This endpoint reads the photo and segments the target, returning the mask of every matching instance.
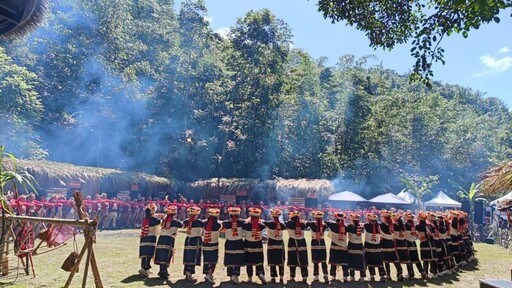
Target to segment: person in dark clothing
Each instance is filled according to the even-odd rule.
[[[160,230],[160,226],[161,220],[154,216],[157,209],[157,205],[155,203],[151,203],[146,206],[144,210],[145,214],[142,224],[140,237],[139,252],[139,258],[141,258],[141,269],[139,269],[139,273],[145,277],[148,277],[150,272],[151,266],[151,259],[154,257],[157,240]]]

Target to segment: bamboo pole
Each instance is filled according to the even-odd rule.
[[[87,279],[89,266],[91,260],[92,248],[92,241],[91,241],[88,243],[86,260],[85,264],[84,273],[82,284],[82,288],[86,288]]]
[[[76,261],[76,263],[72,268],[69,276],[64,286],[64,288],[69,288],[72,280],[76,272],[85,253],[89,244],[89,241],[86,241],[83,246],[81,251]]]
[[[6,218],[14,220],[27,221],[39,223],[46,223],[57,224],[75,226],[84,227],[87,225],[91,225],[91,223],[96,220],[92,220],[86,219],[81,220],[65,219],[49,218],[37,217],[23,216],[7,215]]]

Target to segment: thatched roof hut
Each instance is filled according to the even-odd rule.
[[[173,187],[173,183],[169,179],[140,172],[130,172],[107,168],[79,166],[67,163],[47,161],[36,161],[17,159],[16,163],[18,171],[26,171],[36,179],[38,184],[43,190],[53,188],[61,188],[80,189],[84,194],[89,195],[99,192],[116,193],[119,191],[139,191],[143,194],[148,193],[156,193],[164,191],[170,191]],[[12,169],[12,161],[8,158],[4,163],[7,169]]]
[[[512,191],[512,159],[511,159],[496,166],[491,167],[485,172],[481,176],[482,179],[478,186],[479,191],[488,197],[497,197]]]
[[[291,197],[304,198],[325,198],[335,192],[334,187],[329,180],[321,179],[284,179],[280,178],[272,180],[243,179],[237,178],[233,179],[219,178],[212,178],[188,183],[186,187],[188,196],[198,196],[202,198],[209,199],[216,198],[220,195],[233,195],[246,197],[249,199],[259,199],[265,201],[273,201],[281,199],[287,199]]]

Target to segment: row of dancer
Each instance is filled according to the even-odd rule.
[[[312,256],[314,281],[319,281],[321,268],[325,284],[336,279],[338,268],[342,271],[342,279],[346,282],[355,280],[355,272],[359,270],[360,276],[359,281],[365,281],[367,268],[370,274],[370,281],[375,281],[376,271],[379,271],[380,281],[390,280],[390,267],[393,263],[397,271],[397,281],[404,280],[402,264],[406,265],[408,272],[406,278],[414,279],[413,264],[424,279],[430,272],[433,278],[451,272],[465,260],[466,255],[472,255],[469,243],[464,245],[463,233],[459,226],[459,213],[455,211],[449,212],[453,218],[450,222],[442,215],[420,213],[416,225],[414,215],[407,213],[403,215],[394,214],[388,211],[381,211],[381,224],[377,220],[378,216],[371,212],[366,216],[368,223],[361,225],[359,213],[351,213],[347,224],[345,213],[335,212],[336,221],[323,221],[323,211],[313,211],[314,221],[307,222],[300,219],[300,211],[289,212],[289,220],[284,223],[279,220],[282,212],[279,208],[269,210],[273,220],[267,221],[260,220],[261,210],[253,207],[249,209],[249,219],[240,219],[240,208],[231,206],[228,210],[229,219],[219,222],[219,210],[215,208],[208,208],[208,218],[204,220],[197,219],[201,209],[193,206],[187,209],[187,218],[182,222],[176,219],[177,207],[169,204],[165,209],[165,215],[156,214],[156,204],[152,203],[146,207],[142,228],[139,253],[141,260],[140,274],[149,277],[152,258],[160,268],[158,276],[162,278],[169,278],[168,268],[175,253],[174,244],[178,229],[185,228],[186,232],[183,255],[184,274],[187,281],[195,282],[195,268],[203,263],[203,273],[207,282],[215,283],[213,276],[219,259],[219,236],[221,231],[225,232],[224,263],[231,281],[239,284],[240,268],[244,266],[250,283],[256,274],[262,284],[266,283],[264,264],[263,232],[266,228],[267,246],[266,260],[270,270],[271,281],[284,283],[284,264],[289,267],[290,281],[295,281],[296,271],[299,267],[303,282],[307,283],[309,262],[308,257],[309,252],[304,233],[307,228],[311,229],[310,251]],[[329,231],[331,242],[328,255],[324,237],[325,231]],[[288,231],[288,241],[285,248],[283,238],[283,231]],[[421,262],[416,244],[416,238],[420,240]]]

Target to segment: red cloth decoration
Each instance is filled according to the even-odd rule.
[[[251,216],[252,230],[252,236],[254,240],[259,240],[261,239],[260,235],[259,218],[257,217]]]
[[[275,229],[275,237],[279,237],[281,229],[281,225],[280,224],[279,219],[278,217],[274,217]]]
[[[295,222],[295,235],[299,237],[302,235],[301,230],[301,225],[299,217],[296,217]]]
[[[378,225],[376,221],[372,223],[372,235],[371,239],[372,241],[376,241],[376,237],[378,232]]]
[[[345,236],[346,231],[345,224],[343,219],[340,219],[338,226],[339,224],[339,240],[342,241],[343,239],[344,234]]]
[[[414,221],[412,220],[408,220],[409,225],[410,223],[411,229],[411,234],[414,236],[418,235],[417,234],[415,228]]]
[[[149,232],[149,228],[150,218],[144,217],[143,220],[142,224],[140,237],[142,238],[147,236]]]
[[[211,235],[213,223],[215,218],[213,217],[209,217],[205,228],[205,232],[204,243],[209,243],[211,240]]]
[[[187,227],[187,234],[190,235],[192,230],[192,223],[195,219],[196,217],[195,215],[191,215],[189,218],[189,221]]]
[[[173,215],[171,214],[169,215],[167,215],[164,221],[162,229],[170,229],[171,226],[171,222],[173,218]]]
[[[323,222],[321,218],[318,218],[316,222],[317,222],[317,227],[318,225],[317,232],[317,237],[319,240],[322,236],[323,232]]]
[[[238,230],[237,221],[238,223],[236,215],[233,215],[231,216],[232,220],[232,233],[234,237],[238,237]]]

